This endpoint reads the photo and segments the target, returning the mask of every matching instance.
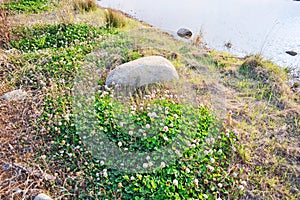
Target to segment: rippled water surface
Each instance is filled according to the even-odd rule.
[[[262,53],[263,56],[283,66],[300,68],[300,2],[289,0],[184,0],[119,0],[102,0],[98,3],[102,6],[121,10],[131,15],[136,18],[174,34],[179,28],[183,27],[191,29],[197,35],[200,31],[204,33],[204,39],[208,46],[223,51],[227,51],[242,56],[255,53]],[[288,50],[298,51],[298,55],[293,57],[284,52]],[[232,43],[232,48],[228,49],[223,45],[228,42]]]

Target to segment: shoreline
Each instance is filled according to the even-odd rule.
[[[254,56],[257,55],[261,56],[264,60],[268,60],[283,69],[287,69],[289,71],[289,75],[290,77],[287,83],[291,88],[293,88],[295,83],[296,85],[300,84],[300,65],[299,68],[294,68],[281,66],[275,63],[269,59],[262,56],[262,55],[258,54],[251,54],[243,56],[239,56],[225,51],[220,51],[211,47],[209,47],[206,45],[199,47],[198,48],[206,53],[209,53],[215,51],[220,53],[221,54],[225,54],[223,53],[230,55],[234,58],[244,60],[248,57]],[[165,31],[160,28],[150,24],[131,15],[120,10],[101,6],[100,4],[97,4],[100,9],[110,9],[121,14],[130,19],[138,22],[148,27],[157,29],[158,30],[163,33],[168,35],[174,39],[180,41],[182,41],[188,43],[193,43],[197,36],[193,34],[192,38],[188,39],[180,38],[180,37],[170,33],[170,32]],[[300,87],[297,87],[295,91],[299,93],[300,96]]]

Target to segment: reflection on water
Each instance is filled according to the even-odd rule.
[[[288,50],[292,50],[300,53],[300,2],[289,0],[186,0],[122,0],[102,0],[98,3],[102,6],[109,7],[121,10],[137,18],[174,34],[180,27],[185,27],[190,29],[196,34],[202,31],[206,42],[209,46],[216,49],[233,53],[242,56],[253,53],[261,53],[266,57],[283,66],[296,66],[300,67],[300,55],[292,57],[284,52]],[[230,41],[232,44],[232,48],[228,49],[223,45]]]

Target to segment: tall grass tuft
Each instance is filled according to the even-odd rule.
[[[2,8],[0,8],[0,48],[8,48],[10,40],[10,30],[7,17],[8,13],[7,13],[6,9]]]
[[[94,0],[73,0],[74,9],[82,13],[84,12],[88,12],[96,10],[97,6],[97,5]]]
[[[105,9],[105,23],[107,28],[117,28],[124,27],[125,25],[125,20],[123,15],[117,12],[112,10],[113,9]]]

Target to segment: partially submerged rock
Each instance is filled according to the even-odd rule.
[[[162,83],[162,82],[175,80],[179,77],[175,68],[172,63],[165,58],[160,56],[149,56],[132,61],[121,65],[115,68],[108,76],[106,80],[106,85],[111,87],[114,83],[123,86],[127,86],[136,88],[147,85],[157,83]]]
[[[16,101],[25,99],[27,96],[28,95],[26,91],[21,90],[23,89],[17,89],[19,90],[14,90],[10,92],[6,93],[0,97],[0,99],[7,100],[14,100]]]
[[[297,54],[297,52],[293,51],[286,51],[286,53],[292,56],[296,56]]]
[[[192,37],[192,31],[191,31],[188,29],[185,28],[181,28],[177,31],[177,35],[183,38],[184,38],[188,39]]]

